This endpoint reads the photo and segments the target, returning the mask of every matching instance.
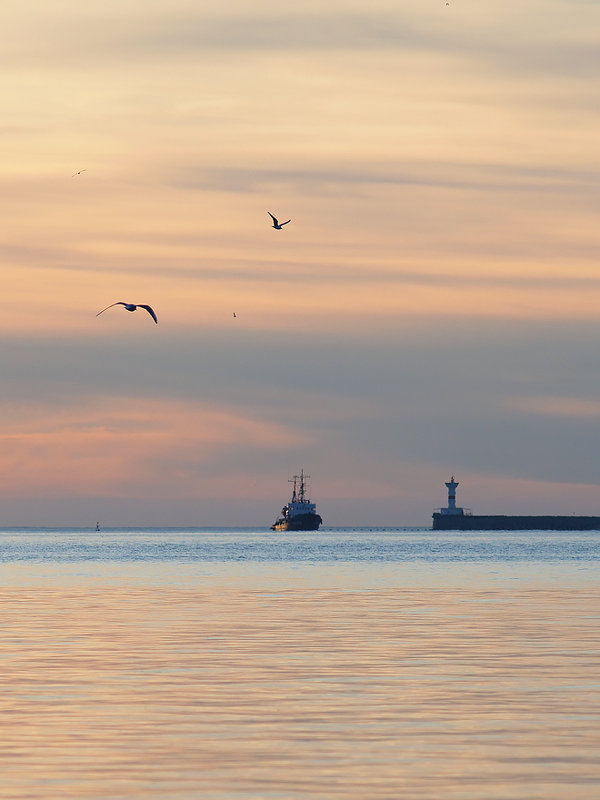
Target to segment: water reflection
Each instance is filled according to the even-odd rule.
[[[433,539],[430,531],[328,532],[316,536],[277,537],[258,531],[136,531],[0,531],[0,711],[3,723],[0,756],[3,795],[12,800],[135,800],[260,799],[429,800],[565,800],[588,800],[600,790],[599,583],[600,554],[597,534],[462,534]]]
[[[1,589],[2,633],[1,637],[3,746],[0,756],[4,790],[10,798],[276,798],[470,798],[590,798],[598,787],[599,704],[597,668],[600,645],[597,589],[530,588],[519,586],[513,590],[383,589],[368,591],[213,588],[95,587]]]

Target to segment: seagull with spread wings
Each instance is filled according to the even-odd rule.
[[[267,212],[272,219],[274,224],[271,226],[278,230],[282,230],[283,226],[291,222],[291,219],[285,222],[279,223],[276,217],[269,212]]]
[[[119,301],[110,305],[95,315],[98,316],[103,313],[110,308],[117,305],[123,305],[126,310],[130,312],[134,312],[138,307],[146,310],[150,315],[153,319],[157,325],[158,321],[155,313],[151,306],[144,304],[133,304]]]

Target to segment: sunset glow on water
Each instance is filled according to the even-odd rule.
[[[20,559],[0,563],[3,746],[0,757],[5,797],[51,799],[215,798],[226,800],[273,798],[471,798],[589,799],[600,786],[598,762],[600,702],[597,668],[600,650],[598,577],[600,549],[589,534],[558,535],[537,561],[539,534],[515,533],[499,535],[505,554],[514,546],[530,552],[529,559],[489,559],[480,549],[481,536],[453,534],[443,557],[424,558],[427,543],[436,550],[431,531],[334,532],[311,535],[329,556],[293,558],[290,554],[311,544],[306,534],[284,534],[284,538],[261,532],[109,533],[83,561],[80,548],[98,539],[97,534],[49,531],[24,534]],[[377,541],[383,554],[397,552],[396,564],[377,558]],[[159,537],[165,553],[175,549],[177,556],[155,556]],[[5,532],[0,537],[9,551],[16,534]],[[278,542],[285,558],[275,561],[270,554]],[[403,555],[409,546],[422,548],[420,557]],[[246,561],[235,547],[253,553]],[[178,547],[188,541],[188,558]],[[370,546],[356,558],[361,542]]]

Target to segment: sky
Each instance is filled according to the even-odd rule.
[[[600,513],[600,224],[600,103],[600,3],[590,0],[506,0],[497,4],[472,0],[331,0],[327,4],[230,0],[208,5],[189,0],[5,0],[2,11],[0,154],[0,338],[0,524],[13,525],[271,525],[289,494],[288,479],[302,468],[310,475],[311,494],[326,525],[430,525],[432,509],[446,504],[445,482],[453,473],[460,482],[456,502],[478,513]],[[159,317],[157,326],[143,310],[96,312],[116,301],[151,304]],[[267,210],[290,223],[281,232],[271,228]]]

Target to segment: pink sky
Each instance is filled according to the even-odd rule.
[[[272,3],[232,0],[206,10],[190,0],[93,0],[84,4],[49,0],[37,8],[12,2],[4,12],[0,194],[2,275],[1,313],[0,524],[162,524],[270,524],[288,495],[287,478],[302,467],[312,475],[312,494],[327,525],[428,525],[432,508],[445,502],[443,481],[456,472],[465,504],[484,512],[599,513],[596,428],[600,413],[598,244],[598,5],[587,2],[406,2]],[[119,300],[153,305],[160,321],[117,307],[96,319],[95,312]],[[292,222],[281,232],[272,230],[266,210]]]

